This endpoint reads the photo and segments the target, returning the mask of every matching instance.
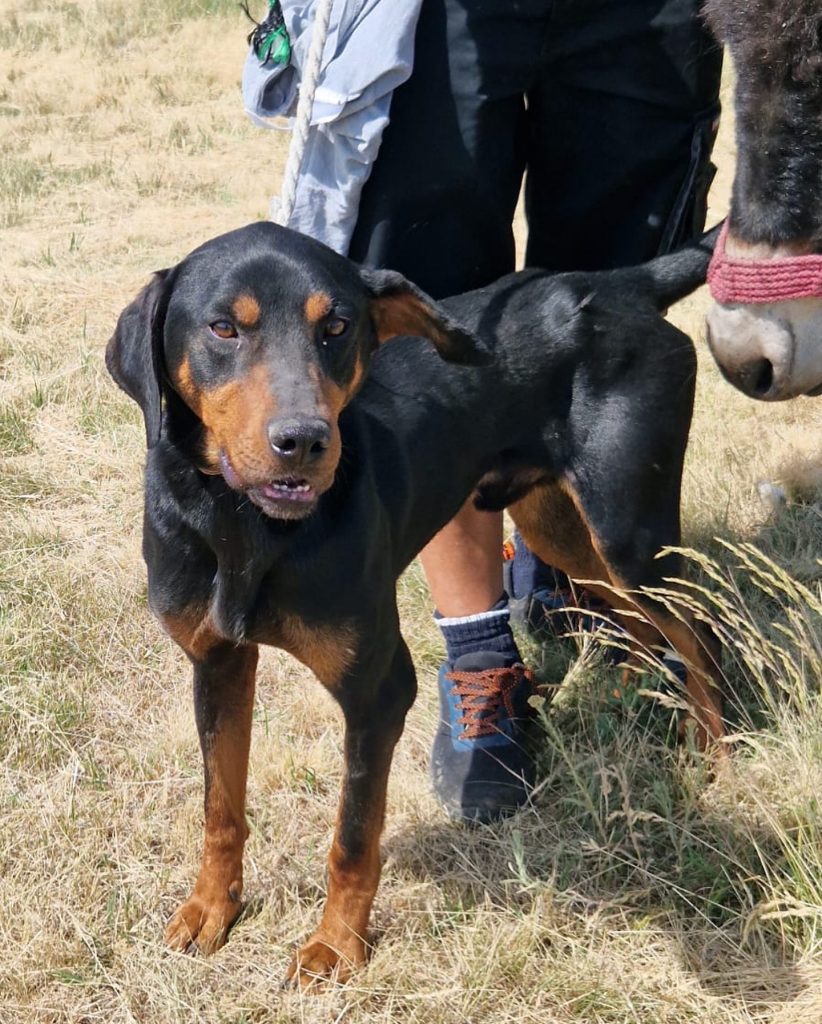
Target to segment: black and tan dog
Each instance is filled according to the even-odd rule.
[[[602,594],[654,585],[681,572],[676,556],[658,551],[679,542],[680,480],[692,408],[696,358],[690,341],[658,312],[704,280],[711,244],[698,245],[638,268],[598,274],[516,273],[485,289],[436,304],[397,274],[362,270],[314,241],[269,223],[258,223],[210,241],[171,270],[161,271],[122,314],[106,355],[109,371],[144,412],[148,446],[144,536],[151,608],[193,663],[196,718],[205,766],[205,836],[202,866],[192,895],[172,916],[165,938],[176,949],[216,950],[241,909],[246,779],[258,643],[280,646],[310,667],[341,705],[345,719],[345,777],[329,865],[327,904],[317,932],[298,952],[288,974],[305,985],[318,976],[343,977],[365,958],[369,914],[380,872],[379,842],[391,756],[416,690],[414,670],[399,628],[394,592],[397,576],[475,489],[482,508],[509,508],[530,547],[577,579],[603,580]],[[658,629],[686,660],[692,714],[702,746],[723,735],[713,640],[640,594],[625,624],[641,643],[659,639]]]

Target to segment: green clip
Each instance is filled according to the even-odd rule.
[[[269,9],[266,17],[252,34],[251,39],[255,54],[262,64],[286,65],[290,62],[292,51],[290,39],[285,25],[281,7],[280,0],[269,0]]]
[[[270,61],[276,64],[288,65],[291,57],[291,46],[289,37],[284,25],[270,32],[262,39],[256,52],[258,59],[264,64]]]

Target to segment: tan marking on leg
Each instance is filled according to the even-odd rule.
[[[705,751],[712,747],[715,754],[721,757],[728,755],[727,747],[719,742],[725,736],[719,683],[720,663],[718,646],[705,626],[701,625],[686,607],[680,608],[681,619],[641,594],[632,594],[626,602],[625,593],[629,585],[612,569],[609,574],[618,593],[607,600],[618,610],[632,604],[658,632],[657,643],[659,636],[680,655],[686,667],[686,690],[690,703],[688,719],[695,725],[695,738],[697,749]],[[632,616],[619,617],[628,633],[647,646],[654,645],[645,628]],[[598,539],[592,530],[592,542],[599,549]],[[674,590],[675,585],[667,584]]]
[[[559,568],[573,579],[584,580],[586,588],[605,599],[617,614],[621,624],[640,646],[653,646],[662,637],[682,657],[687,669],[686,689],[693,708],[692,717],[696,725],[697,748],[704,750],[710,743],[721,740],[725,733],[722,717],[722,704],[718,685],[719,659],[717,645],[687,609],[682,609],[683,622],[641,595],[627,595],[628,586],[606,561],[599,538],[589,524],[574,492],[565,483],[536,489],[509,510],[527,545],[544,561]],[[647,621],[643,622],[630,614],[620,615],[620,611],[629,613],[639,611]],[[728,749],[718,742],[717,753],[725,755]]]
[[[686,667],[686,689],[690,706],[688,718],[682,725],[682,733],[686,732],[690,725],[694,727],[696,748],[702,751],[712,748],[714,753],[722,758],[729,753],[728,745],[720,742],[726,734],[721,694],[718,679],[720,659],[719,644],[693,617],[686,609],[682,609],[683,621],[645,602],[637,605],[682,658]]]
[[[216,630],[208,606],[197,604],[173,614],[167,613],[159,617],[162,625],[171,638],[191,657],[201,662],[213,648],[224,639]]]
[[[518,502],[510,506],[509,511],[528,547],[545,562],[558,568],[572,578],[611,581],[605,563],[597,554],[593,546],[589,529],[565,486],[559,483],[536,488]]]
[[[309,626],[295,616],[285,616],[281,624],[278,645],[311,669],[323,685],[332,689],[340,684],[356,659],[358,636],[352,625]]]
[[[316,931],[298,951],[287,972],[287,977],[305,988],[331,980],[344,983],[356,968],[365,963],[368,951],[367,934],[371,909],[381,874],[380,839],[385,815],[387,782],[394,746],[399,736],[398,732],[385,737],[385,745],[378,763],[371,765],[372,780],[376,783],[367,806],[346,806],[348,777],[344,783],[342,800],[339,806],[334,840],[328,857],[328,894],[322,918]],[[344,829],[344,816],[354,814],[359,827],[362,852],[355,857],[347,853],[341,840]]]
[[[347,858],[335,839],[328,858],[328,893],[322,919],[316,931],[298,951],[288,970],[287,977],[296,980],[303,989],[331,980],[341,983],[347,981],[355,970],[366,962],[368,953],[367,934],[371,908],[378,887],[381,870],[379,840],[382,824],[381,820],[373,835],[369,837],[367,851],[355,860]]]
[[[219,949],[225,943],[230,926],[242,910],[243,872],[243,852],[248,833],[245,815],[245,799],[257,656],[256,646],[241,649],[233,647],[230,668],[237,676],[225,681],[226,694],[221,700],[215,725],[202,742],[206,783],[204,839],[200,870],[192,895],[173,914],[166,929],[165,940],[173,949],[184,951],[195,948],[207,954]]]

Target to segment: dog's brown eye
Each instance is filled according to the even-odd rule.
[[[212,334],[218,338],[225,340],[233,339],[237,337],[237,332],[235,327],[230,321],[221,319],[210,324],[209,327]]]
[[[331,317],[326,322],[324,328],[324,335],[327,337],[340,337],[345,333],[349,326],[349,321],[342,317]]]

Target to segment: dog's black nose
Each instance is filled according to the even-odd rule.
[[[322,455],[329,446],[331,434],[330,426],[325,420],[288,418],[273,420],[268,427],[268,437],[273,450],[278,456],[299,464],[311,461]]]

